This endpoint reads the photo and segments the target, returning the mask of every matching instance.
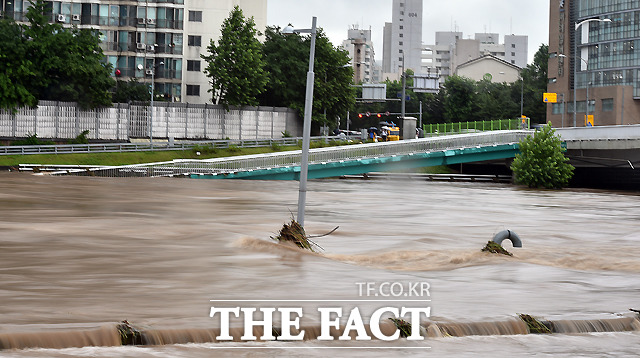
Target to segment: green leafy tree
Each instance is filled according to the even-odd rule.
[[[265,92],[260,96],[260,104],[268,106],[288,107],[298,111],[301,117],[304,111],[306,88],[306,79],[309,63],[310,37],[297,35],[283,35],[278,27],[268,27],[265,32],[265,41],[263,47],[266,65],[269,77]],[[350,60],[346,51],[334,47],[323,32],[319,30],[316,36],[316,45],[314,69],[315,76],[314,83],[314,99],[312,115],[314,122],[330,124],[336,123],[337,118],[345,116],[347,111],[352,109],[355,102],[356,91],[352,84],[353,71],[348,64]]]
[[[455,75],[447,77],[442,90],[444,90],[444,110],[445,120],[448,122],[455,122],[468,121],[472,117],[474,109],[474,104],[476,99],[475,92],[475,81]]]
[[[523,109],[523,114],[531,118],[533,123],[546,123],[546,108],[547,104],[543,102],[543,93],[547,91],[548,73],[548,60],[549,56],[548,45],[542,44],[534,56],[533,62],[526,67],[522,69],[521,76],[523,78],[512,85],[512,98],[519,103],[521,90],[523,93],[524,104]],[[522,79],[524,80],[524,86],[522,86]]]
[[[150,97],[150,89],[149,85],[140,82],[136,79],[131,79],[128,81],[117,80],[116,85],[116,89],[112,97],[113,102],[118,103],[127,103],[130,101],[136,101],[145,102],[149,101]]]
[[[29,83],[35,79],[36,74],[34,71],[33,64],[27,55],[27,49],[26,40],[22,35],[21,27],[12,20],[2,18],[0,21],[0,108],[11,109],[25,105],[32,107],[36,106],[38,101],[36,97],[30,90]]]
[[[204,71],[210,79],[212,98],[214,102],[225,106],[258,105],[257,96],[264,91],[267,78],[262,57],[262,46],[256,37],[257,32],[253,18],[246,19],[239,7],[235,6],[228,18],[224,20],[221,31],[221,36],[217,43],[212,39],[208,48],[208,55],[200,55],[208,64]]]
[[[534,136],[529,135],[527,138],[520,142],[520,154],[517,154],[511,166],[513,172],[517,183],[527,185],[532,188],[543,188],[556,189],[564,187],[567,185],[573,174],[574,167],[567,163],[569,159],[564,156],[564,150],[560,139],[550,125],[546,125],[541,131],[536,132]]]
[[[509,85],[505,83],[496,83],[486,80],[481,80],[476,83],[476,101],[474,104],[475,109],[473,114],[469,119],[475,121],[482,121],[498,119],[507,119],[519,117],[519,102],[511,100],[511,90]]]
[[[76,28],[65,28],[58,24],[49,22],[49,14],[45,0],[35,0],[31,5],[26,14],[29,23],[22,26],[23,34],[26,39],[26,52],[36,76],[31,78],[28,88],[38,99],[76,101],[81,107],[92,108],[111,105],[111,90],[116,82],[111,77],[111,65],[104,62],[104,55],[100,45],[98,34],[90,30],[80,30]]]
[[[36,106],[39,99],[71,101],[77,101],[81,107],[92,108],[111,104],[111,90],[115,82],[110,76],[111,66],[104,63],[104,57],[97,34],[89,30],[79,30],[75,28],[65,28],[58,24],[49,23],[50,13],[45,0],[33,0],[26,14],[28,24],[18,25],[11,20],[0,19],[0,107],[12,109],[22,106]]]

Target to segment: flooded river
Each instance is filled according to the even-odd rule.
[[[240,357],[411,356],[447,356],[636,357],[640,343],[640,334],[628,309],[640,309],[640,197],[635,193],[584,190],[534,191],[505,184],[457,183],[393,180],[311,180],[307,197],[306,228],[309,234],[320,235],[340,226],[333,234],[313,239],[324,250],[316,255],[280,245],[270,240],[296,209],[298,182],[167,179],[53,177],[0,173],[0,349],[0,357]],[[194,336],[220,325],[220,320],[210,317],[211,300],[228,300],[232,306],[243,300],[295,300],[308,313],[325,301],[334,306],[359,306],[363,312],[375,306],[371,296],[363,297],[360,282],[428,283],[430,321],[441,325],[424,341],[339,341],[195,343]],[[631,331],[588,333],[570,330],[552,335],[522,334],[517,316],[520,312],[555,322],[583,320],[587,325],[630,318]],[[159,332],[152,346],[110,346],[120,341],[112,327],[124,319],[140,330]],[[490,255],[479,251],[496,233],[510,228],[524,241],[521,249],[504,244],[514,257]],[[507,322],[507,332],[492,334],[494,322]],[[470,324],[464,334],[454,334],[453,324]],[[309,327],[317,327],[317,318],[310,318]],[[104,347],[73,347],[94,344]]]

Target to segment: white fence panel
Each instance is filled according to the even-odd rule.
[[[228,111],[217,105],[209,105],[156,102],[153,109],[153,121],[151,122],[150,106],[138,104],[115,104],[111,107],[91,110],[81,110],[73,102],[40,101],[38,108],[21,108],[16,111],[0,110],[0,136],[7,138],[25,137],[36,134],[39,138],[62,139],[73,139],[84,131],[89,130],[87,138],[101,140],[129,140],[133,138],[148,138],[151,134],[154,139],[165,138],[188,139],[225,139],[242,140],[280,138],[285,130],[294,136],[300,136],[302,127],[295,111],[286,108],[254,107],[232,108]]]

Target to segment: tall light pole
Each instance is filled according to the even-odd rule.
[[[155,56],[153,59],[153,63],[151,71],[151,88],[150,111],[150,122],[149,124],[150,128],[149,132],[150,144],[151,149],[153,149],[153,122],[154,102],[155,80],[155,73],[158,66],[165,65],[162,61],[156,65],[155,60]]]
[[[317,17],[312,17],[312,29],[294,29],[290,26],[285,27],[281,32],[285,35],[290,34],[309,33],[311,37],[309,63],[309,69],[307,75],[305,102],[304,120],[303,129],[303,137],[301,161],[298,204],[297,221],[304,228],[304,219],[306,199],[308,172],[308,162],[310,139],[311,122],[313,101],[314,79],[314,64],[316,36],[317,32],[316,27]]]
[[[575,59],[574,68],[574,84],[573,103],[574,101],[573,108],[573,127],[577,126],[576,117],[577,107],[576,109],[577,103],[576,99],[577,87],[577,68],[578,58],[579,58],[586,62],[587,61],[578,56],[577,49],[577,31],[581,25],[590,22],[612,22],[612,20],[608,18],[603,19],[587,19],[575,24],[575,28],[574,49],[574,55]],[[587,106],[586,113],[588,113],[588,96],[586,106]],[[588,95],[588,79],[587,81],[587,97]]]
[[[401,114],[402,120],[404,120],[406,113],[406,85],[405,64],[405,57],[403,52],[402,57],[402,89],[401,96],[402,94],[401,103]]]

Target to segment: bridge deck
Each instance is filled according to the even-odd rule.
[[[359,144],[346,146],[312,149],[309,154],[309,178],[318,178],[371,172],[390,171],[407,168],[463,163],[514,157],[518,147],[517,143],[532,131],[500,131],[452,135],[392,142]],[[295,151],[202,160],[176,160],[167,162],[83,170],[68,170],[54,174],[86,175],[115,177],[132,176],[156,177],[161,176],[188,176],[196,178],[237,179],[272,179],[297,180],[299,176],[301,151]]]

